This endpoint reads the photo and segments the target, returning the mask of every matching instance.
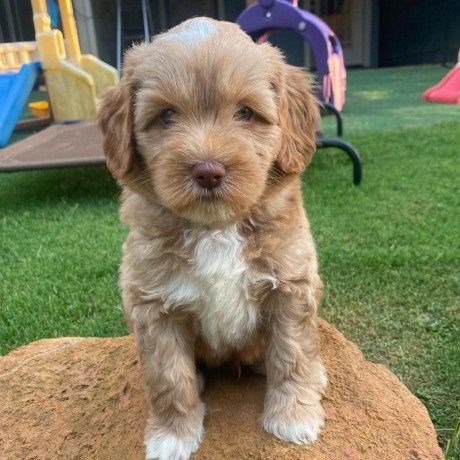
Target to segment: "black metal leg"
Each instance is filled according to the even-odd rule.
[[[362,164],[360,156],[357,150],[350,144],[346,142],[341,139],[323,138],[319,137],[317,143],[317,148],[323,148],[334,147],[342,150],[346,152],[349,156],[352,162],[353,168],[353,181],[355,185],[359,185],[361,181],[362,177]]]
[[[121,46],[122,38],[122,25],[121,4],[121,0],[117,0],[116,14],[117,16],[117,36],[116,40],[117,48],[117,63],[118,77],[121,78],[122,56],[122,50]]]
[[[328,115],[332,114],[335,116],[337,124],[337,135],[340,137],[344,136],[343,135],[343,119],[342,115],[332,104],[328,103],[322,103],[322,110]]]

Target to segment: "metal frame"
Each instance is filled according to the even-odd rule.
[[[330,148],[336,148],[345,152],[351,158],[353,169],[353,183],[356,185],[360,185],[362,178],[362,160],[357,150],[349,143],[342,139],[343,133],[343,119],[342,115],[332,104],[326,103],[321,103],[320,110],[322,115],[334,115],[337,123],[337,136],[340,138],[327,138],[323,137],[322,132],[318,132],[317,149]]]
[[[121,42],[121,32],[122,34],[121,27],[121,0],[117,0],[117,44],[117,70],[120,77],[121,75],[121,63],[122,59]]]
[[[343,135],[343,118],[340,111],[337,110],[332,104],[328,103],[321,103],[320,109],[322,114],[327,115],[334,115],[336,119],[337,127],[337,136],[342,137]]]
[[[149,43],[150,39],[147,11],[146,0],[141,0],[141,4],[143,20],[144,34],[144,38],[146,43]]]
[[[122,0],[117,0],[116,12],[117,26],[117,35],[116,39],[117,53],[117,69],[120,77],[121,76],[122,64]],[[146,0],[140,0],[141,5],[142,17],[144,33],[144,39],[146,43],[150,43],[149,17],[151,14],[150,5],[147,4]]]
[[[357,150],[353,146],[342,139],[333,138],[329,138],[319,137],[317,141],[317,147],[318,149],[334,147],[339,149],[347,153],[350,158],[352,162],[353,170],[353,183],[356,185],[360,185],[362,178],[362,164],[360,156]]]

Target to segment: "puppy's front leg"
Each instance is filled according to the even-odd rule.
[[[133,313],[135,337],[142,361],[144,377],[150,409],[150,413],[145,432],[146,458],[164,460],[186,460],[198,448],[203,432],[204,404],[199,400],[197,379],[194,358],[194,346],[192,333],[184,320],[161,312],[156,305],[138,307]]]
[[[327,382],[326,372],[318,353],[315,335],[315,327],[314,317],[316,308],[305,305],[305,301],[291,296],[280,295],[272,309],[269,319],[266,354],[267,390],[261,422],[264,429],[281,439],[299,444],[305,444],[315,441],[324,423],[324,413],[320,403],[322,394]],[[311,302],[315,302],[312,297]]]

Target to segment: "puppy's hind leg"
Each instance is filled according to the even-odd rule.
[[[150,413],[145,432],[146,458],[162,460],[187,460],[191,454],[198,449],[203,433],[204,406],[198,395],[199,386],[195,367],[193,337],[185,321],[160,312],[157,305],[138,306],[133,314],[135,337],[142,361],[144,377],[150,409]]]

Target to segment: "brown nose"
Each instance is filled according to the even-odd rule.
[[[220,185],[225,175],[225,167],[220,163],[213,161],[207,161],[196,164],[192,168],[191,173],[192,177],[200,187],[210,190],[215,188]]]

